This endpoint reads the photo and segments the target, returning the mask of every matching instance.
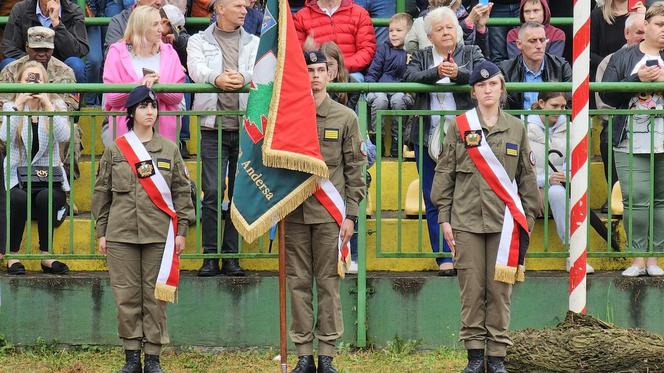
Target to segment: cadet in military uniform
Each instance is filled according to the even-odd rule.
[[[452,249],[461,292],[461,323],[460,338],[468,352],[468,364],[463,373],[485,372],[485,350],[488,357],[486,364],[488,373],[506,373],[503,362],[507,347],[512,344],[508,334],[512,283],[522,281],[525,269],[523,262],[530,232],[533,226],[538,206],[538,190],[534,168],[534,159],[529,148],[527,132],[521,121],[499,109],[506,96],[504,79],[496,65],[487,61],[475,66],[470,78],[471,94],[477,107],[457,117],[455,125],[448,129],[436,169],[431,196],[439,211],[438,220],[446,240]]]
[[[342,336],[343,328],[339,290],[340,278],[337,270],[339,238],[345,246],[352,236],[357,219],[359,203],[364,196],[365,180],[363,173],[366,157],[362,149],[357,116],[353,111],[331,99],[327,93],[326,86],[329,80],[325,55],[319,51],[305,53],[312,91],[317,108],[317,123],[320,148],[329,170],[329,179],[345,204],[346,217],[340,226],[314,195],[309,198],[286,218],[285,236],[287,281],[291,295],[291,317],[290,336],[296,347],[299,358],[297,365],[292,373],[316,373],[313,355],[313,338],[318,338],[318,373],[337,373],[331,361],[336,351],[336,341]],[[314,319],[312,300],[312,286],[315,279],[318,301],[318,313]]]
[[[165,251],[168,233],[171,229],[171,217],[153,203],[154,193],[148,193],[139,179],[161,174],[165,183],[153,183],[161,193],[160,185],[170,191],[172,205],[177,217],[174,254],[179,255],[184,249],[189,216],[193,209],[188,176],[177,146],[152,130],[158,116],[158,105],[155,92],[145,86],[139,86],[130,93],[126,101],[128,117],[128,135],[119,138],[106,149],[101,160],[94,188],[92,211],[96,219],[96,231],[100,252],[107,256],[111,284],[116,302],[118,313],[118,333],[125,349],[126,363],[120,372],[125,373],[141,372],[141,348],[145,353],[144,373],[162,372],[159,361],[161,346],[169,342],[166,323],[166,303],[155,298],[155,285]],[[130,165],[127,158],[132,158],[125,144],[130,144],[137,154],[150,154],[147,160]],[[133,136],[134,142],[120,142]]]

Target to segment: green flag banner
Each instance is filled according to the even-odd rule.
[[[240,151],[231,207],[232,220],[238,231],[246,241],[251,242],[262,235],[274,224],[291,212],[316,190],[319,177],[327,178],[328,170],[320,152],[316,121],[316,108],[311,91],[309,78],[301,47],[298,40],[287,1],[267,0],[261,34],[246,111],[240,138]]]

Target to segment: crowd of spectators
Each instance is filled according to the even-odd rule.
[[[0,13],[9,15],[0,46],[0,81],[9,82],[23,81],[25,66],[41,66],[39,82],[65,83],[88,82],[153,84],[190,82],[209,83],[231,92],[249,83],[263,17],[264,0],[87,0],[83,10],[73,0],[26,0],[3,2]],[[430,84],[456,83],[466,84],[472,67],[486,59],[498,64],[507,82],[571,82],[569,30],[551,25],[551,15],[563,15],[565,4],[543,0],[495,0],[483,6],[472,0],[407,0],[405,13],[396,13],[396,0],[290,0],[296,34],[305,49],[320,49],[327,57],[331,82],[414,82]],[[591,14],[591,79],[610,81],[661,81],[663,62],[653,19],[661,16],[662,2],[644,1],[629,10],[627,0],[598,0]],[[454,117],[449,115],[414,116],[401,129],[396,124],[376,123],[376,111],[387,109],[466,110],[475,105],[468,94],[441,92],[430,93],[372,92],[366,96],[370,108],[369,137],[374,144],[378,127],[387,138],[381,151],[385,156],[398,157],[399,132],[422,165],[421,171],[430,242],[434,251],[450,251],[440,246],[437,211],[428,197],[441,139]],[[218,117],[200,117],[203,167],[203,252],[217,252],[217,199],[227,189],[232,192],[237,154],[238,117]],[[246,105],[246,93],[186,94],[159,94],[160,110],[243,110]],[[28,101],[30,105],[76,111],[80,105],[100,106],[109,111],[123,111],[127,94],[76,94],[32,96]],[[623,180],[627,171],[624,161],[626,134],[622,120],[613,120],[613,144],[608,144],[609,121],[604,117],[601,146],[607,176],[612,169],[610,184]],[[504,108],[522,110],[570,107],[566,95],[535,92],[509,92]],[[545,136],[563,155],[559,137],[567,131],[563,119],[533,114],[523,118],[529,124],[531,141],[542,143]],[[610,93],[596,96],[599,108],[659,108],[662,103],[659,94],[639,95]],[[156,128],[163,136],[179,144],[185,158],[189,136],[188,117],[160,116]],[[551,179],[545,181],[540,164],[541,187],[549,185],[549,201],[557,224],[561,219],[560,207],[566,193],[560,170],[552,170]],[[126,131],[124,117],[105,120],[103,135],[105,145]],[[227,218],[221,252],[237,252],[237,232]],[[330,93],[334,100],[356,110],[359,93]],[[635,262],[630,273],[659,274],[651,259]],[[75,133],[62,133],[63,147],[77,143],[75,154],[80,154],[80,129],[75,125]],[[648,232],[636,218],[632,244],[641,249]],[[519,27],[488,26],[490,18],[519,18]],[[187,16],[211,18],[209,27],[184,27]],[[112,17],[108,26],[85,26],[84,17]],[[214,261],[206,260],[200,274],[209,275],[222,271]],[[441,275],[454,275],[450,259],[438,258]],[[23,96],[1,94],[0,103],[14,107]],[[218,186],[217,164],[219,155],[228,181]],[[243,274],[236,261],[225,261],[228,274]],[[616,149],[617,168],[608,162],[609,145]],[[390,19],[387,27],[373,27],[372,18]],[[68,165],[66,148],[54,161]],[[650,146],[640,144],[628,152],[650,151]],[[659,119],[655,119],[655,140],[660,140]],[[647,119],[635,116],[635,127]],[[16,184],[7,179],[6,188],[14,188]],[[655,246],[663,244],[655,233]],[[547,155],[538,154],[544,164]],[[64,168],[65,174],[78,172]]]

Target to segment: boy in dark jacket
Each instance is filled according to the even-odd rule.
[[[400,82],[406,69],[407,61],[407,55],[404,46],[405,37],[413,23],[412,17],[406,13],[398,13],[390,18],[389,27],[389,41],[379,46],[365,78],[365,82]],[[376,124],[376,111],[390,108],[394,110],[404,110],[413,106],[413,97],[406,93],[399,92],[395,93],[372,92],[367,95],[367,101],[371,108],[371,114],[370,133],[375,134]],[[392,139],[390,155],[396,158],[398,154],[398,122],[393,122],[391,135]]]

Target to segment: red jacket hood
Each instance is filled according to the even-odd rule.
[[[550,23],[551,15],[550,9],[547,0],[540,0],[541,5],[542,4],[544,11],[544,19],[542,23],[547,26]],[[523,8],[525,4],[529,2],[533,2],[533,0],[521,0],[520,5],[520,19],[521,23],[525,23],[525,19],[523,15]],[[313,3],[316,3],[316,0],[312,0]]]
[[[317,0],[306,0],[305,6],[312,8],[320,12],[322,12],[322,11],[318,5]],[[353,5],[353,0],[342,0],[340,4],[339,9],[342,9],[350,6]]]

